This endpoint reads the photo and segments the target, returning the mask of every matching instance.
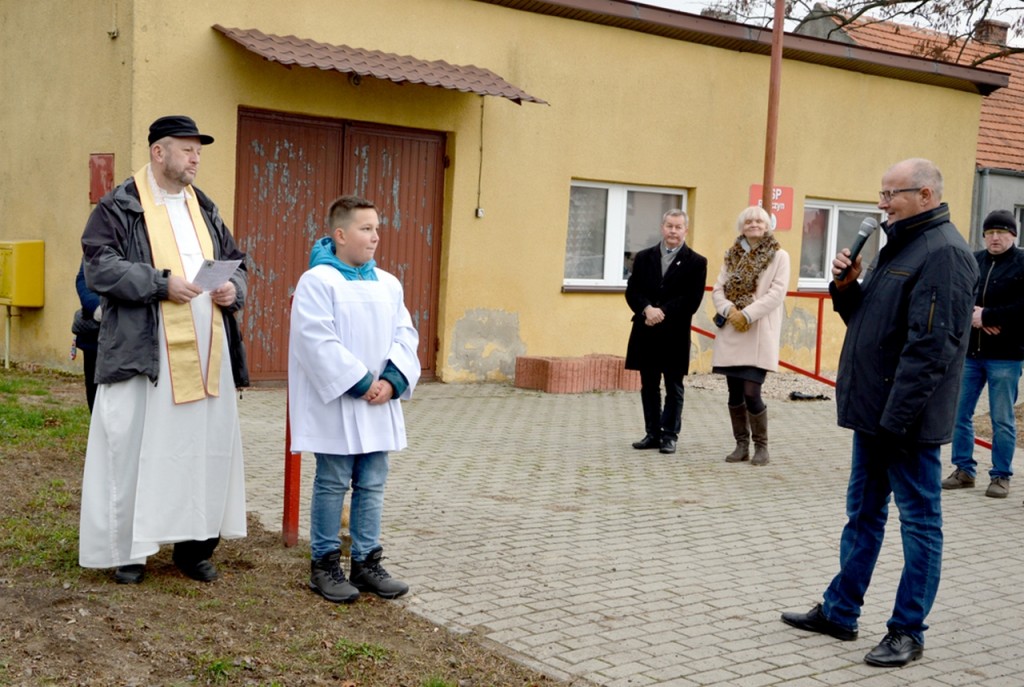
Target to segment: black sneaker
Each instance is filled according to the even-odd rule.
[[[340,567],[340,551],[333,551],[318,559],[311,560],[311,573],[308,585],[311,590],[319,594],[329,601],[336,603],[353,603],[359,596],[359,591],[346,578],[344,573]]]
[[[408,592],[409,586],[403,582],[393,579],[380,563],[382,559],[382,547],[377,547],[371,551],[363,562],[351,561],[351,581],[361,591],[371,592],[384,599],[392,599],[400,597]]]

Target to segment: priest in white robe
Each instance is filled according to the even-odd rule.
[[[213,202],[193,185],[203,145],[214,142],[211,136],[200,134],[193,119],[177,115],[158,118],[149,128],[150,163],[103,198],[91,214],[82,238],[87,286],[101,296],[103,309],[96,369],[97,394],[90,429],[83,481],[80,527],[80,565],[89,568],[116,568],[115,582],[136,584],[143,580],[146,560],[166,544],[174,544],[173,561],[185,576],[208,583],[219,576],[210,559],[220,539],[246,536],[244,472],[235,387],[248,386],[248,372],[235,313],[244,305],[247,280],[244,254],[239,250]],[[207,261],[240,261],[227,281],[205,289],[192,281]]]

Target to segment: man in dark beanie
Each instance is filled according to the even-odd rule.
[[[974,442],[973,415],[982,390],[988,384],[990,416],[992,425],[992,467],[989,473],[991,481],[986,491],[987,497],[1004,498],[1008,496],[1016,438],[1014,407],[1016,403],[1024,358],[1024,252],[1016,246],[1018,227],[1013,214],[1006,210],[995,210],[986,217],[983,224],[983,238],[986,248],[975,253],[981,277],[972,319],[972,330],[963,375],[952,449],[953,473],[941,483],[944,489],[974,488],[977,464],[973,456]]]

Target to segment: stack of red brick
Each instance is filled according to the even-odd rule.
[[[617,390],[638,391],[640,387],[639,372],[624,369],[624,357],[604,354],[591,354],[580,358],[539,356],[517,356],[514,386],[519,388],[540,390],[549,393],[579,393],[604,390]]]

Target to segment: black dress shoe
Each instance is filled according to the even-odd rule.
[[[174,560],[174,563],[183,574],[192,579],[203,582],[211,582],[215,580],[219,577],[218,573],[214,565],[208,560],[203,560],[192,562],[187,562]]]
[[[922,657],[924,646],[904,631],[891,629],[881,642],[865,656],[865,662],[870,665],[882,667],[900,667]]]
[[[672,454],[676,452],[677,444],[676,439],[668,438],[662,438],[659,449],[660,453],[665,454]]]
[[[781,618],[783,622],[799,629],[828,635],[843,641],[851,641],[856,639],[859,631],[849,629],[827,619],[823,614],[821,604],[817,604],[808,613],[783,612]]]
[[[650,434],[646,434],[642,440],[632,443],[632,447],[635,449],[655,449],[660,448],[661,442],[659,438]]]
[[[145,568],[144,564],[132,564],[118,567],[115,572],[114,579],[117,584],[139,584],[143,581]]]

